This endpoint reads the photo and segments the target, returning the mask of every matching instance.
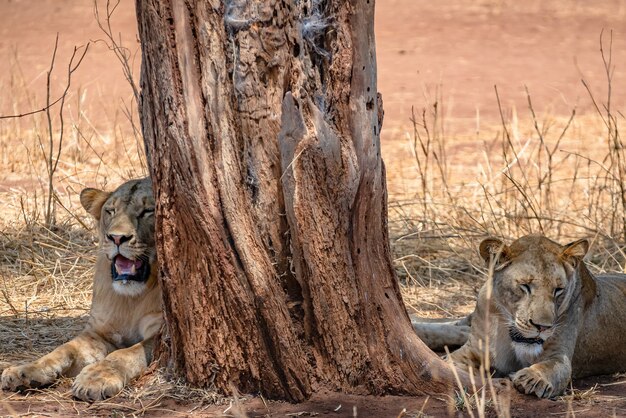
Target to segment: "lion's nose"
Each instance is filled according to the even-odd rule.
[[[107,235],[107,238],[112,241],[118,246],[125,242],[130,240],[132,237],[132,235],[122,235],[111,234]]]
[[[552,326],[553,325],[548,325],[536,323],[531,319],[528,321],[535,327],[536,327],[539,332],[542,332],[551,328]]]

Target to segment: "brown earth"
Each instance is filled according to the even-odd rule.
[[[481,127],[500,123],[494,90],[497,84],[504,109],[516,108],[520,112],[526,112],[527,102],[524,86],[528,87],[537,110],[549,110],[556,116],[567,116],[575,106],[580,113],[593,112],[592,104],[581,82],[584,77],[600,99],[606,95],[606,82],[600,54],[600,34],[604,30],[607,51],[611,29],[613,33],[613,107],[623,109],[626,99],[626,4],[619,0],[545,2],[534,0],[521,3],[510,0],[483,0],[475,1],[379,0],[376,14],[377,58],[380,91],[383,95],[385,111],[385,127],[382,133],[383,142],[402,138],[409,125],[412,106],[420,110],[441,88],[446,116],[455,132],[475,132],[478,112]],[[55,34],[59,34],[58,65],[64,65],[74,47],[104,38],[94,19],[93,2],[82,0],[6,0],[0,3],[0,14],[3,23],[0,27],[0,80],[5,87],[10,83],[13,66],[18,65],[32,92],[42,91],[54,44]],[[87,103],[97,111],[111,111],[111,104],[130,99],[131,91],[114,56],[102,42],[92,43],[89,52],[74,82],[88,92]],[[113,15],[112,26],[136,60],[133,68],[138,69],[139,52],[133,0],[122,0]],[[105,3],[100,0],[100,11],[104,15]],[[10,103],[10,97],[2,96],[4,104]]]
[[[378,0],[376,17],[379,88],[384,97],[385,122],[382,134],[383,152],[388,168],[391,196],[406,189],[415,193],[415,185],[405,177],[403,167],[414,164],[406,147],[406,137],[411,135],[410,115],[412,106],[418,111],[439,99],[450,137],[472,136],[476,130],[486,131],[499,124],[499,112],[493,89],[497,85],[505,115],[529,113],[524,85],[529,89],[536,110],[556,118],[566,118],[574,106],[582,115],[593,113],[595,109],[580,79],[585,78],[599,99],[606,95],[606,79],[600,53],[600,33],[604,29],[606,41],[613,28],[613,107],[623,109],[626,102],[626,4],[618,0],[556,2],[499,0],[462,1]],[[0,114],[16,114],[42,107],[45,73],[49,66],[55,35],[59,33],[58,72],[53,84],[53,97],[62,89],[64,68],[73,48],[103,37],[94,19],[92,2],[84,0],[3,0],[0,6]],[[260,397],[244,401],[239,406],[250,416],[354,416],[354,405],[359,417],[446,415],[464,414],[451,408],[449,397],[362,397],[332,393],[320,393],[308,402],[298,405],[271,402],[267,404]],[[0,394],[0,415],[41,415],[46,416],[87,415],[105,416],[144,413],[151,416],[191,415],[208,416],[236,415],[234,407],[224,413],[228,405],[212,406],[162,399],[155,404],[136,402],[125,399],[91,405],[70,400],[64,384],[52,391],[42,394]],[[98,129],[105,130],[116,123],[129,130],[119,111],[122,103],[130,104],[132,95],[118,62],[103,42],[94,42],[72,84],[82,89],[71,93],[75,96],[82,95],[83,110]],[[569,400],[541,401],[513,393],[511,412],[513,416],[590,416],[626,416],[626,381],[603,377],[575,382],[576,391]],[[123,0],[115,12],[112,22],[114,33],[119,33],[132,55],[138,52],[133,0]],[[0,192],[30,184],[15,174],[0,173]],[[472,140],[459,140],[453,148],[458,158],[473,149]],[[36,98],[31,100],[18,93],[23,83]]]
[[[224,400],[218,405],[214,405],[163,398],[130,401],[120,397],[92,404],[68,399],[69,382],[55,387],[61,395],[53,398],[35,393],[24,395],[14,394],[0,398],[0,416],[44,416],[48,417],[67,416],[122,417],[128,415],[136,416],[165,417],[175,416],[188,417],[216,417],[221,416],[246,417],[325,417],[348,418],[354,417],[367,418],[398,417],[417,418],[451,416],[462,417],[471,415],[456,400],[458,394],[412,397],[388,396],[358,396],[325,391],[317,393],[309,400],[300,404],[271,401],[258,397],[251,398]],[[577,394],[556,400],[541,400],[520,394],[513,389],[500,388],[499,395],[509,403],[510,416],[522,418],[557,416],[573,417],[578,416],[598,418],[626,416],[626,401],[623,388],[626,381],[615,381],[607,377],[598,377],[576,382]],[[485,410],[485,416],[492,417],[498,416],[495,406],[489,405]]]
[[[411,106],[422,108],[425,96],[434,97],[436,88],[442,89],[446,113],[455,132],[475,131],[479,113],[481,127],[500,123],[494,88],[497,84],[503,108],[515,107],[520,112],[527,112],[528,106],[524,86],[528,87],[537,111],[549,110],[555,115],[567,116],[573,107],[578,107],[579,113],[593,112],[592,105],[581,81],[584,77],[600,97],[604,98],[606,82],[600,52],[600,34],[604,30],[607,51],[611,29],[613,33],[614,96],[612,105],[622,110],[626,101],[626,90],[619,87],[626,83],[626,4],[620,1],[568,2],[563,1],[549,2],[534,0],[524,2],[479,0],[475,2],[448,0],[434,2],[418,0],[384,0],[377,3],[377,57],[379,73],[379,88],[384,97],[386,123],[383,140],[397,139],[408,128]]]

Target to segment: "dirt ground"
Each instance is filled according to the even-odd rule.
[[[613,48],[614,80],[617,87],[626,83],[626,3],[619,1],[566,1],[546,2],[535,0],[525,2],[480,0],[475,2],[447,0],[432,2],[427,1],[385,0],[377,3],[376,25],[377,57],[379,72],[379,88],[384,98],[386,122],[383,140],[394,140],[409,128],[411,105],[419,109],[424,102],[424,96],[434,96],[437,88],[441,89],[451,127],[456,133],[473,132],[478,125],[487,127],[500,122],[494,89],[496,85],[505,111],[515,107],[518,112],[527,112],[528,106],[524,86],[528,87],[537,110],[550,109],[552,114],[565,116],[576,106],[581,114],[594,110],[580,79],[586,79],[602,95],[606,93],[599,41],[602,29],[607,39],[613,29]],[[620,110],[626,101],[626,91],[617,89],[613,104]]]
[[[446,395],[412,397],[392,396],[360,396],[324,391],[320,391],[305,403],[295,404],[266,400],[260,397],[237,399],[222,399],[219,405],[194,401],[172,399],[164,396],[136,398],[120,396],[91,404],[72,400],[69,396],[69,382],[64,382],[53,390],[49,390],[42,394],[32,393],[28,395],[12,394],[0,400],[0,416],[24,416],[41,417],[74,416],[121,417],[128,416],[173,417],[302,417],[371,418],[394,417],[418,418],[452,416],[456,417],[479,416],[475,410],[472,416],[457,393]],[[499,405],[513,417],[530,418],[539,416],[588,417],[598,418],[626,416],[626,400],[623,395],[626,381],[612,379],[608,377],[598,377],[576,382],[577,389],[575,393],[556,400],[542,400],[530,398],[504,386],[499,391]],[[502,416],[488,400],[483,416],[491,417]]]
[[[528,87],[537,110],[549,110],[555,116],[567,116],[575,106],[580,113],[593,112],[592,104],[581,82],[584,77],[600,97],[606,94],[605,74],[602,67],[599,38],[604,29],[606,42],[613,30],[613,76],[614,80],[613,107],[621,110],[626,102],[626,89],[620,88],[626,81],[626,4],[619,0],[601,0],[590,2],[580,0],[547,2],[532,0],[521,4],[512,0],[481,0],[475,1],[379,0],[376,7],[376,35],[379,91],[384,95],[385,123],[382,133],[383,149],[391,150],[393,145],[387,143],[402,139],[410,126],[411,107],[421,109],[440,88],[452,133],[473,133],[478,125],[488,127],[500,122],[493,85],[498,87],[504,109],[508,112],[513,108],[524,113],[528,106],[524,86]],[[103,42],[95,42],[104,38],[95,21],[92,2],[83,0],[5,0],[0,3],[0,14],[4,22],[0,27],[1,80],[6,84],[16,64],[33,91],[42,91],[55,37],[59,33],[58,63],[65,63],[73,48],[92,42],[89,53],[75,78],[75,85],[80,85],[88,96],[86,104],[99,111],[111,111],[109,104],[130,99],[131,92],[122,74],[121,67]],[[135,71],[139,68],[139,52],[133,0],[122,0],[114,15],[112,32],[119,35],[133,56]],[[105,114],[93,121],[104,124],[110,116]],[[101,14],[104,14],[104,2],[99,1]]]
[[[626,2],[618,0],[583,1],[444,0],[378,0],[376,18],[378,81],[384,102],[385,118],[382,139],[383,154],[387,167],[392,227],[399,223],[398,232],[415,226],[404,218],[404,199],[419,195],[415,165],[411,108],[419,115],[423,108],[431,110],[434,102],[439,105],[441,128],[450,143],[448,158],[458,174],[473,171],[484,150],[475,144],[490,142],[502,119],[494,87],[498,90],[502,112],[507,121],[530,117],[525,85],[536,110],[548,124],[566,120],[575,107],[580,121],[575,127],[579,141],[596,148],[595,128],[587,120],[596,110],[581,80],[585,79],[596,98],[605,100],[607,84],[600,51],[600,33],[604,31],[606,59],[611,33],[613,41],[611,66],[612,86],[611,106],[619,111],[626,106]],[[16,114],[42,107],[45,73],[50,64],[55,35],[59,34],[57,65],[61,70],[53,80],[53,97],[60,93],[64,80],[64,68],[74,47],[90,43],[90,49],[73,82],[69,111],[85,115],[81,123],[88,123],[100,141],[114,141],[111,126],[123,133],[132,129],[121,109],[132,104],[132,94],[119,63],[103,41],[95,18],[91,0],[0,0],[0,114]],[[91,405],[70,399],[68,381],[43,393],[16,394],[0,393],[0,416],[63,416],[76,415],[99,416],[287,416],[380,417],[469,416],[455,395],[426,397],[362,397],[328,392],[319,394],[304,404],[292,405],[255,398],[213,405],[207,402],[157,395],[141,399],[129,392],[116,399]],[[404,265],[404,241],[433,257],[420,256],[431,267],[436,258],[450,276],[465,278],[444,283],[424,273],[414,274],[423,285],[406,301],[410,309],[431,315],[462,315],[469,311],[482,278],[472,263],[442,260],[439,240],[436,245],[421,234],[419,244],[397,232],[393,243],[399,263],[407,272],[401,279],[413,278],[412,271]],[[626,377],[598,377],[574,383],[575,390],[562,400],[539,400],[510,392],[511,416],[626,416]],[[17,339],[12,346],[0,346],[0,360],[26,360],[78,330],[88,296],[83,297],[69,317],[28,323],[27,343]],[[18,142],[6,135],[16,130],[0,120],[0,206],[39,186],[36,179],[11,162],[10,154]],[[121,38],[133,58],[134,75],[138,80],[139,52],[133,0],[122,0],[112,19],[113,32]],[[0,330],[18,331],[23,324],[9,316],[13,312],[0,301]],[[80,174],[94,182],[100,172],[90,167]],[[130,175],[123,163],[115,167],[121,178]],[[458,182],[459,187],[474,179],[469,174]],[[116,155],[98,154],[103,160],[116,160]],[[9,241],[14,231],[6,229],[0,231]],[[473,244],[473,230],[462,238]],[[487,416],[497,416],[495,409],[486,407]],[[77,190],[68,187],[67,193],[75,195]],[[101,13],[105,4],[99,0]]]

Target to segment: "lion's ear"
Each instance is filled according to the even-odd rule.
[[[564,246],[561,254],[561,258],[566,261],[576,266],[576,264],[584,258],[588,251],[590,246],[587,239],[580,239]]]
[[[81,191],[80,197],[80,201],[85,210],[93,216],[96,220],[100,220],[102,207],[106,201],[109,197],[111,193],[96,189],[92,188],[87,188]]]
[[[493,262],[494,264],[494,270],[500,270],[510,263],[510,248],[504,244],[504,242],[496,238],[487,238],[480,243],[479,250],[481,257],[485,260],[488,265]]]

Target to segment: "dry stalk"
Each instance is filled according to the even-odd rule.
[[[138,113],[137,104],[139,101],[139,89],[135,80],[133,69],[137,54],[139,49],[133,52],[123,44],[121,34],[115,35],[112,26],[112,18],[121,0],[106,0],[105,12],[105,16],[102,16],[98,5],[98,0],[94,0],[94,13],[95,19],[105,39],[99,39],[94,42],[103,42],[109,50],[113,52],[121,66],[125,79],[132,90],[133,96],[129,107],[125,102],[122,110],[124,115],[130,123],[135,141],[135,147],[137,151],[137,158],[141,165],[141,171],[144,176],[147,169],[143,144],[143,139],[140,128],[138,127],[137,118]],[[129,151],[125,149],[127,156]],[[121,143],[125,146],[125,142]]]

